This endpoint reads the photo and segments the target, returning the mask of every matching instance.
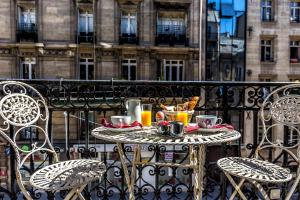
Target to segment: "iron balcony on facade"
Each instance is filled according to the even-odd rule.
[[[119,37],[119,43],[120,45],[125,44],[133,44],[138,45],[139,43],[139,39],[136,34],[121,34]]]
[[[78,34],[78,43],[93,43],[95,39],[95,37],[93,33],[94,32],[87,32],[89,33],[81,32]]]
[[[273,17],[262,17],[262,22],[274,22],[275,20],[275,18]]]
[[[172,46],[177,45],[181,45],[188,46],[188,39],[186,35],[186,26],[182,25],[157,25],[156,44],[157,45],[168,45]]]
[[[36,24],[32,23],[21,23],[18,25],[17,34],[17,42],[26,41],[38,42],[37,41],[37,29]]]
[[[300,23],[300,15],[299,17],[291,18],[291,22],[294,23]]]

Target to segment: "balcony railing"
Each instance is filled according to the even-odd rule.
[[[188,46],[188,39],[186,35],[186,26],[182,25],[157,25],[156,41],[156,45],[161,45],[159,44],[166,45],[171,45],[169,46],[177,45],[181,45]]]
[[[121,45],[124,44],[133,44],[138,45],[139,43],[139,39],[136,34],[121,34],[119,38],[119,42]]]
[[[174,104],[186,102],[189,96],[201,96],[200,102],[195,109],[195,113],[210,113],[217,114],[223,118],[223,122],[233,124],[235,128],[250,142],[243,145],[242,141],[230,144],[208,146],[205,166],[204,199],[226,199],[231,188],[223,174],[216,165],[216,159],[226,156],[240,156],[241,147],[248,149],[250,153],[249,157],[253,155],[259,137],[258,116],[260,106],[266,94],[280,86],[287,84],[282,82],[271,83],[243,82],[171,82],[149,81],[81,81],[75,80],[71,81],[41,80],[22,80],[36,88],[46,99],[50,109],[49,114],[49,137],[60,154],[61,160],[71,159],[76,157],[101,159],[107,166],[107,172],[101,182],[95,182],[85,189],[84,194],[87,199],[126,199],[128,190],[124,179],[123,172],[116,149],[116,145],[97,140],[90,135],[91,129],[99,125],[91,122],[99,123],[101,117],[107,117],[111,114],[125,114],[125,101],[129,98],[140,98],[143,103],[153,103],[153,112],[160,110],[159,103]],[[193,175],[192,170],[175,168],[163,168],[145,164],[137,166],[137,175],[135,195],[137,200],[144,199],[182,199],[193,200]],[[164,145],[143,145],[145,155],[143,159],[162,162],[184,163],[189,161],[189,151],[187,146],[180,146],[172,147]],[[22,199],[22,194],[18,192],[14,170],[10,170],[11,183],[4,189],[1,181],[0,193],[4,199]],[[296,169],[284,153],[279,155],[271,149],[265,156],[266,160],[273,161],[291,169],[293,173]],[[29,190],[36,199],[60,199],[66,193],[54,194],[50,192],[42,193],[37,190]],[[289,190],[290,184],[282,184],[277,187],[273,185],[266,185],[262,183],[263,187],[279,189],[284,199],[285,191]],[[256,199],[256,189],[248,185],[243,190],[248,199]],[[36,164],[35,158],[31,158],[25,171],[33,171],[43,161],[39,160]],[[129,162],[133,151],[133,146],[125,146],[126,158]],[[249,130],[243,126],[250,123],[254,124],[249,135],[245,136],[245,132]],[[284,143],[288,140],[288,129],[283,129]],[[28,144],[28,136],[23,140],[19,140],[20,147],[24,144]],[[8,152],[4,158],[14,159],[14,154]],[[89,112],[94,112],[97,118],[89,118]],[[38,135],[27,134],[32,140]],[[298,190],[293,198],[299,199]],[[9,166],[13,167],[15,163],[11,162]]]
[[[80,32],[78,35],[78,43],[94,43],[95,37],[93,32],[84,33],[86,32]]]
[[[17,42],[26,41],[30,41],[37,42],[37,29],[36,24],[32,23],[20,23],[19,25],[18,23],[17,36]]]
[[[261,20],[263,21],[261,22],[274,22],[275,20],[275,18],[273,16],[269,17],[263,16]]]

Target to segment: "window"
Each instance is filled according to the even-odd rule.
[[[298,63],[300,60],[300,48],[299,41],[290,41],[290,63]]]
[[[35,79],[36,75],[35,73],[36,63],[36,59],[34,58],[24,58],[23,60],[22,58],[20,69],[20,78],[25,79]]]
[[[20,138],[22,140],[38,140],[38,132],[36,128],[34,127],[28,127],[26,128],[25,128],[21,131]]]
[[[80,79],[83,80],[90,80],[94,79],[94,60],[90,58],[81,58],[80,61]]]
[[[164,60],[164,80],[171,81],[182,81],[183,79],[183,61],[181,60]]]
[[[291,1],[290,4],[291,14],[290,18],[291,22],[298,22],[299,24],[300,20],[300,2],[295,1]]]
[[[137,31],[137,25],[136,12],[128,12],[124,11],[122,12],[121,23],[121,34],[124,35],[136,35]]]
[[[258,122],[258,130],[257,143],[259,144],[262,140],[264,132],[262,120],[259,117]],[[272,124],[272,120],[268,120],[270,121],[265,121],[266,129],[267,130],[269,131],[267,133],[268,137],[268,139],[272,140],[272,129],[269,129],[269,130],[268,129]],[[267,117],[267,113],[263,113],[265,114],[265,117]],[[258,115],[260,116],[260,112]],[[265,140],[264,142],[266,142]]]
[[[289,145],[293,145],[297,144],[298,140],[298,133],[295,129],[289,128],[288,133],[288,143]]]
[[[271,62],[275,61],[273,59],[273,40],[261,40],[261,61],[264,62]]]
[[[273,1],[271,0],[262,0],[262,21],[273,21]]]
[[[28,9],[24,9],[26,8],[19,7],[18,10],[19,26],[19,30],[25,31],[32,32],[35,30],[36,22],[36,15],[35,10],[34,8]]]
[[[137,76],[136,78],[136,60],[134,59],[124,59],[126,60],[122,60],[122,79],[131,80],[136,80]]]
[[[95,127],[95,123],[94,119],[95,119],[94,113],[93,111],[89,111],[88,114],[88,121],[86,122],[85,116],[85,112],[81,111],[79,114],[79,125],[78,129],[79,127],[80,138],[83,139],[85,137],[86,133],[86,123],[88,123],[88,132],[91,133],[91,132]]]
[[[92,42],[93,40],[93,14],[91,14],[87,12],[83,13],[80,13],[79,16],[79,25],[78,30],[80,38],[79,39],[80,42]]]
[[[186,26],[186,16],[185,12],[177,12],[163,11],[159,11],[158,14],[156,32],[157,32],[156,37],[156,43],[159,44],[167,44],[172,45],[176,44],[181,45],[187,45]]]

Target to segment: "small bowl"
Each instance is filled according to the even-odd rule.
[[[129,125],[131,120],[131,117],[129,116],[111,116],[111,121],[114,126],[120,126]]]

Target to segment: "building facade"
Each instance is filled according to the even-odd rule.
[[[81,79],[85,80],[96,79],[155,80],[167,80],[171,81],[190,80],[199,80],[199,1],[195,0],[132,0],[128,1],[122,0],[24,0],[1,0],[0,5],[0,23],[1,27],[0,34],[0,54],[1,78],[48,79]]]
[[[299,68],[300,58],[299,50],[300,32],[300,2],[297,0],[263,0],[261,1],[248,1],[247,33],[248,37],[247,42],[247,59],[246,80],[253,81],[295,81],[300,80],[300,72]]]

